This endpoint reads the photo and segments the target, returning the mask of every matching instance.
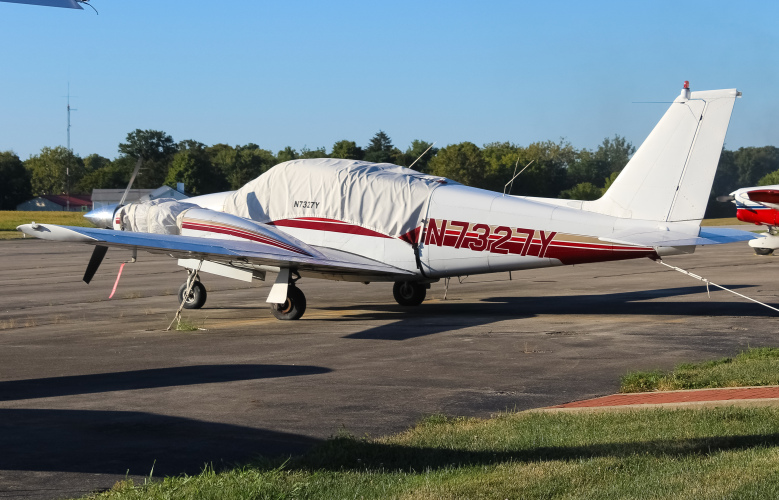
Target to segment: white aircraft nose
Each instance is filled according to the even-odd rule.
[[[118,204],[114,204],[110,205],[106,205],[95,209],[85,214],[84,217],[97,227],[109,229],[113,228],[113,217],[116,210],[119,206]]]

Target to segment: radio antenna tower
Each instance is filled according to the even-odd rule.
[[[76,108],[71,108],[70,103],[69,80],[67,86],[67,147],[68,151],[72,153],[70,141],[71,117],[71,111],[76,111]],[[70,206],[69,189],[70,185],[69,176],[69,166],[66,166],[66,211],[70,211]]]
[[[67,149],[71,151],[70,141],[71,119],[71,111],[77,111],[77,108],[71,108],[69,100],[70,100],[69,85],[69,81],[67,86],[68,90],[66,98],[67,96]],[[73,96],[76,97],[78,96]]]

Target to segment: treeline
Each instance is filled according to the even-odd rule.
[[[12,210],[20,203],[34,196],[69,192],[90,194],[94,188],[125,188],[138,157],[143,157],[143,166],[134,184],[134,188],[155,188],[165,184],[175,187],[177,182],[183,182],[189,195],[197,195],[236,189],[279,163],[293,159],[329,157],[392,163],[435,175],[444,176],[467,185],[501,192],[516,171],[530,165],[511,185],[511,194],[590,200],[601,196],[626,164],[636,148],[619,135],[606,139],[594,150],[575,148],[565,140],[538,142],[523,146],[508,142],[487,143],[481,147],[469,142],[449,145],[440,149],[423,140],[415,140],[404,151],[394,146],[389,136],[381,130],[363,148],[348,140],[337,141],[328,153],[325,148],[295,150],[289,146],[275,153],[252,144],[232,146],[223,144],[209,146],[194,140],[175,142],[171,136],[161,131],[138,129],[128,134],[126,140],[118,146],[119,156],[112,160],[95,154],[82,158],[63,147],[43,148],[40,153],[23,161],[11,151],[0,152],[0,209]],[[771,145],[722,152],[712,191],[712,198],[751,185],[779,184],[779,149]],[[731,216],[734,212],[732,205],[710,202],[707,216]]]

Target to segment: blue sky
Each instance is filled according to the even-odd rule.
[[[632,101],[671,101],[688,79],[693,89],[739,88],[745,95],[736,104],[725,147],[779,145],[779,2],[657,1],[588,2],[425,2],[203,1],[175,2],[91,0],[99,13],[0,2],[0,150],[13,150],[24,159],[46,147],[66,144],[66,93],[69,80],[73,105],[71,143],[75,153],[117,157],[117,145],[135,128],[164,130],[176,140],[195,139],[207,144],[255,142],[266,149],[331,147],[336,140],[351,139],[364,146],[379,128],[388,133],[397,147],[405,149],[414,138],[437,142],[438,146],[469,140],[479,145],[496,140],[526,145],[534,141],[567,139],[577,147],[595,148],[606,137],[621,134],[638,146],[666,109],[665,104],[636,104]]]

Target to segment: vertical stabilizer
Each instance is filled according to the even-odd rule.
[[[685,87],[605,194],[598,200],[583,203],[582,209],[589,211],[630,219],[674,222],[681,221],[699,222],[703,218],[735,100],[740,94],[736,89],[690,92],[685,81]]]

